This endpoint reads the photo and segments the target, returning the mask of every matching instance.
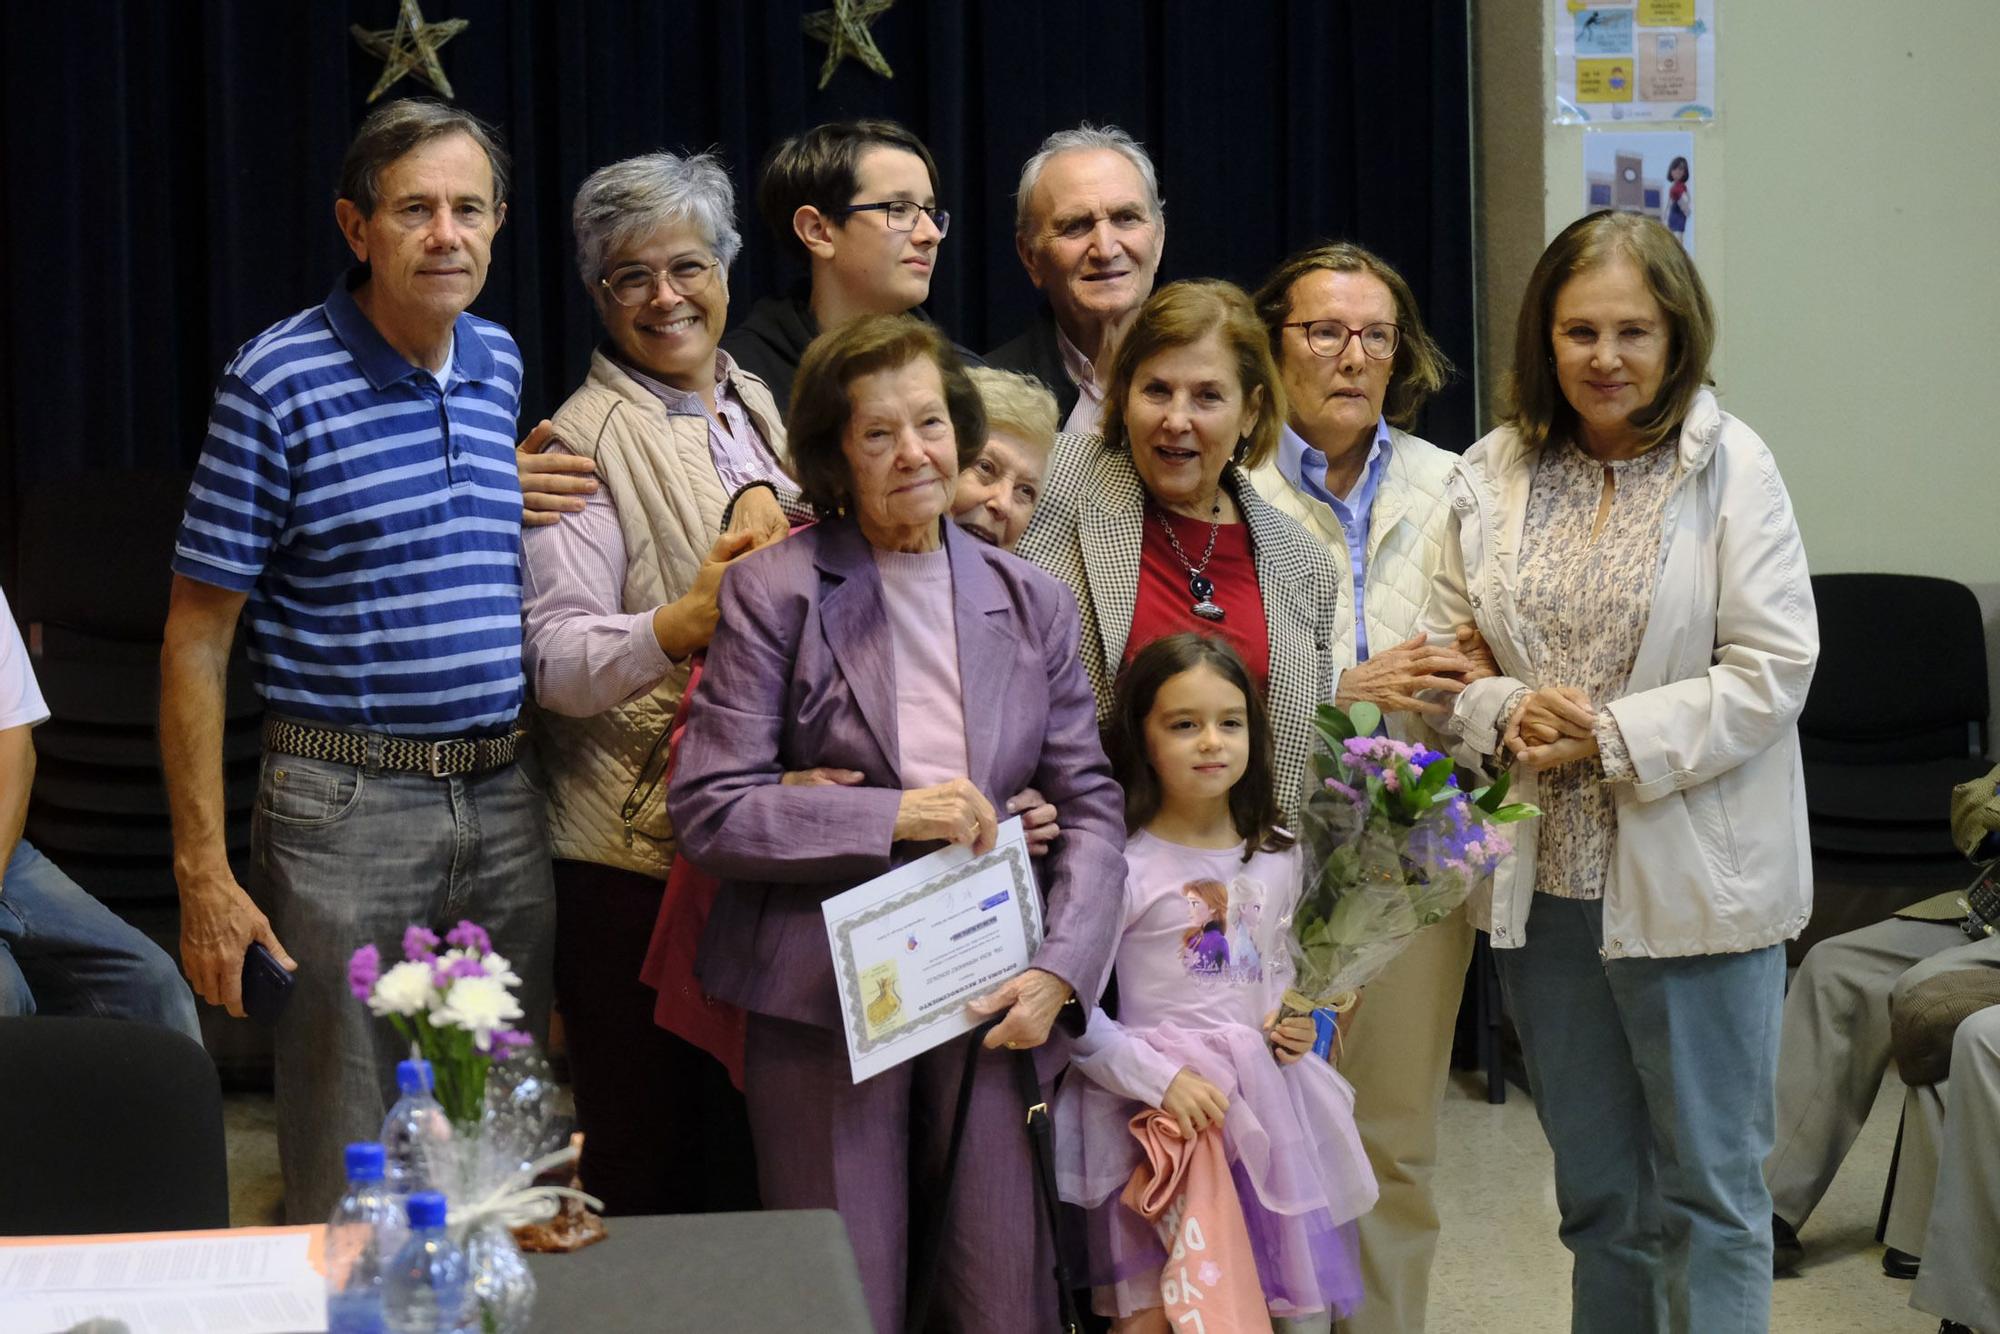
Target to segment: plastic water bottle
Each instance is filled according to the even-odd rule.
[[[411,1059],[397,1064],[397,1081],[401,1095],[386,1117],[380,1134],[385,1156],[385,1179],[390,1195],[402,1197],[433,1188],[425,1159],[431,1148],[451,1139],[450,1123],[431,1091],[435,1085],[429,1061]]]
[[[384,1328],[383,1285],[385,1265],[400,1246],[404,1230],[401,1215],[384,1187],[384,1152],[380,1143],[362,1142],[348,1145],[345,1154],[348,1187],[329,1218],[326,1239],[328,1334],[381,1334]]]
[[[1339,1014],[1330,1008],[1322,1008],[1311,1013],[1315,1024],[1315,1040],[1311,1050],[1313,1055],[1323,1060],[1331,1060],[1333,1049],[1338,1033]]]
[[[384,1283],[384,1308],[387,1330],[394,1334],[453,1334],[461,1328],[469,1282],[465,1256],[445,1233],[446,1199],[438,1192],[420,1191],[410,1196],[406,1204],[410,1235],[396,1256]]]

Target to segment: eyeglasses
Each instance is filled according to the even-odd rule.
[[[1280,328],[1302,328],[1312,353],[1324,358],[1334,358],[1343,354],[1350,341],[1358,337],[1364,354],[1373,360],[1387,360],[1393,357],[1400,343],[1400,328],[1393,323],[1377,322],[1353,329],[1336,320],[1315,320],[1285,323]]]
[[[949,232],[950,212],[941,208],[923,206],[909,200],[894,200],[845,206],[832,212],[849,215],[860,212],[873,211],[883,212],[886,226],[891,230],[901,232],[914,232],[919,214],[928,215],[942,239]]]
[[[667,269],[657,271],[642,263],[623,265],[601,278],[600,283],[619,305],[630,307],[641,305],[653,299],[662,280],[676,293],[686,297],[697,296],[709,287],[720,264],[720,259],[703,260],[683,258],[676,261]]]

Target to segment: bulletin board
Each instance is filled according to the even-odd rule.
[[[1549,0],[1556,11],[1556,124],[1592,124],[1714,120],[1716,113],[1716,0],[1613,0],[1609,3],[1590,3],[1586,0]]]

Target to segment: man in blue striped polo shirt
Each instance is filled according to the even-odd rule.
[[[277,1115],[288,1220],[323,1220],[342,1188],[341,1145],[378,1135],[398,1045],[393,1030],[349,993],[346,964],[357,946],[377,942],[392,956],[410,923],[442,934],[463,917],[483,923],[522,980],[520,1025],[541,1035],[548,1007],[553,908],[543,802],[514,761],[516,717],[522,703],[520,514],[513,445],[522,363],[506,330],[464,312],[483,287],[493,240],[504,218],[507,161],[486,125],[443,103],[404,100],[376,111],[361,126],[343,164],[335,217],[358,262],[320,305],[280,322],[245,345],[223,372],[178,542],[163,662],[162,741],[174,826],[183,967],[199,995],[241,1017],[245,951],[258,942],[294,973],[294,993],[276,1027]],[[224,851],[220,744],[227,656],[239,618],[267,718],[253,838],[255,903],[233,877]]]

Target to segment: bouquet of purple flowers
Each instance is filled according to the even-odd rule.
[[[1418,931],[1452,913],[1511,850],[1511,842],[1498,826],[1540,814],[1532,805],[1505,802],[1509,777],[1476,788],[1477,777],[1439,752],[1377,734],[1381,711],[1364,701],[1346,712],[1330,704],[1319,706],[1300,817],[1304,883],[1286,932],[1298,974],[1283,1002],[1286,1014],[1352,1007],[1355,993],[1382,970]]]

